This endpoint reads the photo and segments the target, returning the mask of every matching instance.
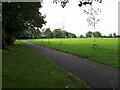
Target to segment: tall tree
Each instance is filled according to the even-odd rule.
[[[7,45],[12,45],[14,42],[14,38],[15,40],[16,33],[19,34],[21,34],[19,33],[31,26],[32,27],[37,27],[41,28],[43,24],[47,23],[44,20],[45,16],[42,16],[40,12],[39,13],[39,9],[43,6],[41,6],[41,2],[3,2],[2,7],[2,20],[3,34],[3,48],[5,48],[4,46]]]

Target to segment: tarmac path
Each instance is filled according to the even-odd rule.
[[[41,46],[36,45],[32,43],[26,41],[22,41],[25,43],[29,45],[35,49],[43,55],[51,59],[57,64],[65,70],[76,76],[87,83],[89,85],[93,88],[118,88],[118,69],[115,69],[108,66],[96,63],[91,61],[85,60],[82,59],[82,58],[74,56],[75,55],[72,55],[51,49]]]

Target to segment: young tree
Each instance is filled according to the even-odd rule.
[[[89,26],[93,26],[95,32],[96,27],[96,23],[97,25],[100,20],[97,16],[99,15],[97,14],[101,12],[101,10],[100,9],[94,10],[92,7],[92,5],[90,9],[87,10],[89,11],[84,10],[84,13],[89,15],[87,19],[88,25]],[[94,42],[93,46],[96,46],[95,39],[95,37],[94,38]],[[94,34],[92,35],[95,36]]]
[[[43,42],[44,34],[45,28],[41,29],[41,42]]]
[[[50,29],[51,28],[47,28],[44,32],[44,36],[48,38],[48,44],[49,42],[49,38],[52,38],[52,33]]]

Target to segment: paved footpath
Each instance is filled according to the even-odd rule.
[[[97,64],[97,63],[85,60],[82,59],[73,55],[71,55],[64,53],[51,49],[36,45],[29,42],[23,41],[25,43],[31,46],[38,51],[43,55],[51,59],[61,67],[79,78],[84,81],[93,88],[118,88],[118,70],[101,64]]]

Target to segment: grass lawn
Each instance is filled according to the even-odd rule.
[[[97,45],[96,49],[92,47],[93,42],[93,38],[77,38],[75,39],[62,39],[62,43],[63,44],[59,45],[60,39],[49,39],[49,43],[48,44],[48,39],[42,39],[44,40],[40,39],[28,40],[29,41],[36,44],[47,47],[58,50],[64,52],[72,54],[89,60],[104,64],[110,66],[115,67],[113,68],[118,68],[118,38],[96,38],[96,43],[98,46]]]
[[[0,48],[0,90],[2,87],[2,50]]]
[[[3,65],[3,69],[2,73],[3,83],[2,82],[3,88],[68,88],[88,88],[90,87],[83,82],[74,76],[72,76],[63,70],[59,67],[51,60],[43,56],[29,46],[25,44],[20,41],[17,41],[15,45],[10,47],[10,50],[3,50],[3,61],[2,59]]]

